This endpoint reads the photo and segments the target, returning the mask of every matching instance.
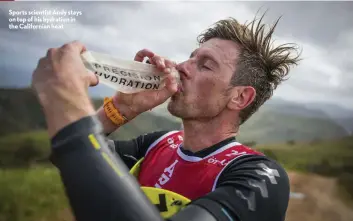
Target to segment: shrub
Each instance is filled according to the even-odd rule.
[[[37,133],[32,133],[28,134],[21,134],[8,136],[0,138],[0,168],[28,167],[40,161],[45,163],[49,162],[46,159],[49,153],[49,142],[48,138],[45,134]]]
[[[291,145],[295,145],[295,141],[294,140],[290,140],[286,142],[288,143],[286,144]]]

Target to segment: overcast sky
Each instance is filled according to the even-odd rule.
[[[280,86],[274,96],[301,102],[328,102],[338,104],[353,109],[353,12],[353,2],[191,2],[74,2],[22,2],[8,3],[0,2],[0,10],[0,86],[29,86],[32,72],[39,58],[45,55],[47,49],[51,47],[58,47],[67,42],[79,40],[85,44],[89,50],[111,54],[123,59],[132,59],[137,51],[143,48],[148,48],[161,55],[179,61],[187,59],[191,51],[197,47],[196,40],[197,35],[218,20],[232,16],[242,22],[252,19],[261,6],[261,12],[268,11],[264,21],[270,24],[274,22],[278,16],[283,16],[275,33],[278,42],[294,42],[300,45],[303,50],[303,60],[300,65],[291,71],[291,78]],[[66,25],[64,30],[55,31],[51,30],[20,30],[14,31],[8,29],[8,19],[10,10],[70,9],[82,11],[83,15],[77,18],[77,22],[72,25]],[[100,85],[90,91],[92,95],[109,96],[114,92],[104,86]]]

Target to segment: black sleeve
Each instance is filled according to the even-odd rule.
[[[129,169],[130,169],[134,166],[136,162],[144,156],[149,146],[155,141],[162,136],[168,132],[169,131],[156,131],[158,132],[154,132],[139,136],[136,138],[131,140],[125,141],[113,140],[107,139],[108,144],[110,149],[118,154],[124,162]]]
[[[223,171],[218,180],[215,191],[214,191],[203,197],[194,201],[191,205],[197,205],[205,209],[215,217],[217,221],[251,221],[255,220],[268,221],[284,221],[289,199],[290,190],[289,185],[289,180],[287,174],[284,169],[275,162],[263,156],[254,156],[248,155],[238,159],[232,163]]]
[[[140,188],[135,178],[130,175],[127,168],[119,157],[113,157],[112,153],[108,147],[102,134],[102,128],[100,122],[94,117],[86,117],[62,129],[51,141],[52,150],[50,160],[58,168],[73,212],[77,221],[116,221],[120,220],[129,221],[159,221],[163,220],[160,216],[158,211],[149,201]]]

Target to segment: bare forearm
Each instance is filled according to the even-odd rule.
[[[97,110],[97,111],[96,115],[100,121],[103,127],[103,133],[108,134],[112,133],[113,132],[119,128],[119,126],[115,125],[107,116],[104,110],[103,106]],[[132,108],[130,107],[129,107],[121,102],[118,97],[114,97],[113,99],[113,103],[115,107],[119,110],[119,112],[129,120],[131,120],[137,116],[138,114],[134,112]]]
[[[105,134],[109,134],[113,132],[118,129],[118,128],[119,127],[112,123],[112,122],[106,115],[104,111],[103,107],[100,107],[97,111],[96,115],[100,122],[101,122],[103,129],[103,133]]]

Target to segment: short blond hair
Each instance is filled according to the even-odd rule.
[[[280,83],[284,81],[290,70],[290,66],[298,64],[299,58],[301,53],[297,45],[293,43],[284,44],[274,47],[272,38],[275,28],[279,22],[280,18],[266,32],[265,25],[261,23],[265,14],[259,19],[254,18],[249,24],[240,24],[235,18],[230,18],[219,21],[198,36],[197,38],[199,45],[213,38],[218,38],[226,40],[230,40],[236,43],[240,46],[239,58],[236,66],[236,70],[230,82],[230,86],[251,86],[255,88],[256,92],[256,96],[254,100],[250,105],[240,112],[240,124],[244,123],[250,116],[254,113],[272,96],[274,91]]]

